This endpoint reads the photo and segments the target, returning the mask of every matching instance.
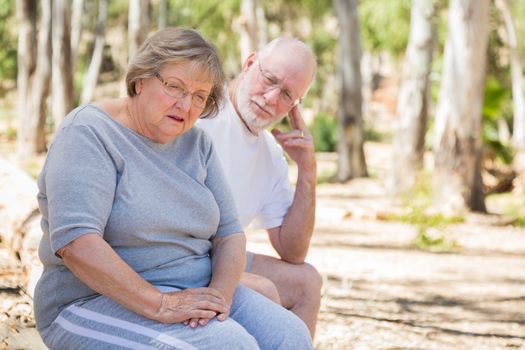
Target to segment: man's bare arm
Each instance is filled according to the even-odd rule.
[[[282,133],[276,130],[271,131],[292,160],[296,161],[298,168],[298,176],[294,198],[281,226],[268,229],[270,240],[282,260],[295,264],[304,263],[308,250],[314,226],[315,218],[316,190],[316,180],[317,170],[313,140],[301,116],[298,108],[294,106],[289,115],[293,130],[287,133]]]

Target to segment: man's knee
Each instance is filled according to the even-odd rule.
[[[278,304],[282,304],[280,298],[277,288],[273,282],[269,279],[262,276],[249,273],[243,273],[242,277],[240,282],[244,285],[257,292],[261,294]]]
[[[297,273],[294,273],[295,278],[294,279],[298,287],[306,293],[316,295],[320,295],[323,283],[323,279],[321,275],[314,266],[307,263],[301,264],[303,265],[298,265],[298,269]]]
[[[254,255],[250,272],[253,275],[263,276],[270,280],[277,287],[282,305],[288,308],[303,300],[307,299],[311,302],[316,299],[320,300],[322,284],[323,280],[320,274],[312,265],[305,263],[299,265],[290,263],[271,257],[256,254]]]

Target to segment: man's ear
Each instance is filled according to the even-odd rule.
[[[252,52],[247,58],[244,62],[242,69],[243,69],[243,72],[247,71],[250,67],[256,60],[257,58],[257,54],[256,52]]]

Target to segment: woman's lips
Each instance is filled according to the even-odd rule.
[[[167,117],[177,122],[183,122],[184,120],[184,119],[175,115],[167,115]]]

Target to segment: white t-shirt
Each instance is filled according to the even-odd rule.
[[[284,218],[292,202],[294,193],[288,178],[288,166],[281,147],[270,133],[264,129],[257,137],[248,131],[242,123],[229,99],[228,99],[221,108],[220,112],[215,118],[198,120],[197,125],[208,133],[212,139],[233,194],[235,203],[239,213],[239,219],[243,227],[251,226],[256,229],[266,229],[281,226]]]

